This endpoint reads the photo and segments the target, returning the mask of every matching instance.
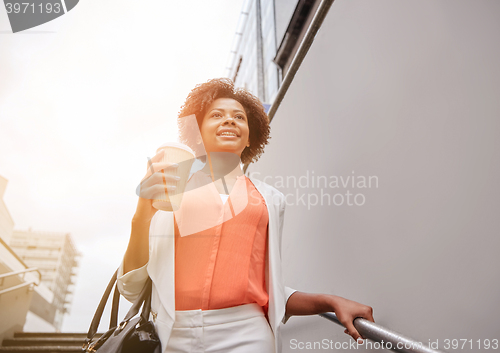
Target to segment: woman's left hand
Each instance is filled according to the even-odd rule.
[[[374,322],[373,313],[373,309],[369,306],[350,300],[338,296],[332,295],[328,295],[328,300],[332,308],[340,322],[346,327],[345,333],[353,337],[354,340],[362,339],[362,337],[356,329],[353,323],[354,319],[359,317]]]

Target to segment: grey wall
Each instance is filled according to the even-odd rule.
[[[286,284],[301,291],[332,293],[371,305],[378,323],[424,342],[439,340],[441,350],[445,339],[472,339],[475,347],[448,351],[477,352],[477,339],[500,339],[500,260],[499,251],[500,143],[500,52],[498,37],[500,30],[500,1],[459,1],[336,0],[272,124],[272,139],[261,160],[248,168],[251,173],[258,173],[288,195],[283,244],[283,260]],[[299,177],[314,172],[314,176],[378,176],[378,187],[364,188],[353,187],[323,188],[326,194],[364,194],[365,202],[363,206],[333,205],[298,205],[295,195],[320,195],[320,188],[279,185],[279,176]],[[284,352],[292,352],[289,340],[316,341],[329,338],[335,342],[349,341],[342,329],[319,317],[294,317],[284,326],[283,339]]]

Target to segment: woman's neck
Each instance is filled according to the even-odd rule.
[[[227,180],[235,179],[239,176],[243,175],[240,165],[241,160],[239,156],[233,153],[227,152],[209,152],[207,155],[207,162],[205,166],[202,171],[210,175],[211,175],[213,181],[223,178]]]

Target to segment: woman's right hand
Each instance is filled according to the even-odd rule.
[[[178,177],[172,174],[173,170],[179,166],[176,163],[164,162],[164,150],[161,150],[153,157],[148,162],[148,167],[147,172],[137,189],[137,193],[139,197],[137,208],[134,217],[134,221],[144,222],[150,222],[157,210],[152,205],[154,199],[166,199],[166,192],[175,190],[175,187]]]

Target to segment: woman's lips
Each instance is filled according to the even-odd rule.
[[[238,136],[230,135],[218,135],[216,136],[224,139],[235,139],[239,138]]]
[[[239,137],[235,131],[224,131],[224,130],[217,134],[217,136],[225,138],[235,138]]]

